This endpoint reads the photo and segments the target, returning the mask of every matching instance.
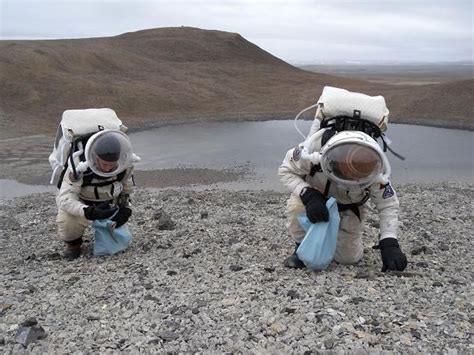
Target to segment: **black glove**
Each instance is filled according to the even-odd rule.
[[[405,254],[401,250],[397,239],[393,238],[382,239],[379,243],[379,247],[381,251],[381,255],[383,264],[382,268],[382,272],[386,272],[388,270],[395,270],[402,271],[406,268],[407,264],[407,259]]]
[[[322,195],[323,194],[316,189],[309,187],[302,190],[302,192],[300,196],[302,201],[306,208],[306,214],[311,223],[315,223],[329,220],[329,212],[326,206],[327,199]]]
[[[89,206],[84,208],[84,215],[86,219],[91,220],[106,219],[112,216],[116,210],[115,208],[111,208],[108,202],[103,202],[98,205],[94,206]]]
[[[116,222],[115,228],[118,228],[127,222],[132,213],[132,211],[130,208],[126,207],[120,207],[119,211],[118,212],[111,220]]]

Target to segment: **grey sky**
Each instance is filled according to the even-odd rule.
[[[294,63],[308,63],[362,61],[473,61],[473,0],[331,0],[235,0],[225,1],[185,0],[157,1],[79,0],[46,1],[36,0],[0,0],[0,39],[46,39],[112,36],[127,32],[150,28],[176,26],[187,26],[241,33],[245,38],[284,60]]]

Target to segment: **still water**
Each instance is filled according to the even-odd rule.
[[[134,150],[143,160],[135,165],[137,170],[145,170],[185,168],[236,169],[244,172],[245,178],[236,182],[219,184],[220,188],[239,189],[269,189],[285,191],[277,175],[277,171],[288,149],[295,147],[302,139],[293,126],[293,121],[268,121],[264,122],[238,122],[204,123],[186,125],[170,126],[130,134]],[[473,156],[474,150],[474,132],[418,126],[392,124],[387,134],[392,141],[391,148],[407,158],[404,162],[387,152],[392,167],[392,180],[395,185],[409,182],[473,182],[474,170]],[[19,184],[16,180],[0,179],[0,198],[10,198],[38,192],[55,191],[53,186]],[[303,132],[308,133],[311,121],[299,121],[298,126]],[[47,158],[50,152],[48,147],[44,152],[44,165],[47,172]],[[193,170],[183,170],[183,174],[192,174]],[[32,152],[39,147],[30,147]]]
[[[262,122],[212,123],[172,126],[130,134],[135,151],[144,160],[136,165],[140,170],[182,167],[205,167],[217,169],[239,166],[250,167],[255,173],[255,180],[260,182],[263,188],[277,188],[281,186],[276,172],[285,155],[286,151],[301,142],[302,138],[295,129],[292,121],[268,121]],[[409,125],[392,124],[386,134],[392,140],[391,148],[407,158],[403,162],[387,151],[392,168],[392,179],[395,183],[418,182],[473,182],[474,170],[473,160],[474,146],[474,132]],[[308,121],[298,121],[298,126],[302,132],[307,133],[312,123]]]

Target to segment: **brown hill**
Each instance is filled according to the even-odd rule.
[[[117,37],[65,40],[0,41],[0,136],[54,132],[63,111],[70,108],[112,107],[130,128],[140,128],[168,123],[207,120],[250,120],[291,118],[301,109],[315,102],[325,84],[373,94],[385,94],[393,121],[464,127],[472,127],[473,110],[472,106],[473,80],[440,84],[416,86],[392,86],[310,72],[293,67],[246,40],[238,34],[183,27],[153,29],[124,34]]]

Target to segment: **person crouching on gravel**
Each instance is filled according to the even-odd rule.
[[[311,223],[327,222],[330,216],[325,203],[329,197],[335,198],[338,204],[340,221],[334,258],[340,264],[356,264],[363,256],[362,232],[367,208],[366,202],[370,199],[374,203],[380,219],[380,234],[378,248],[381,252],[382,271],[393,270],[403,271],[407,265],[407,258],[400,248],[397,237],[399,206],[397,195],[390,181],[390,167],[384,152],[375,139],[382,137],[381,128],[375,122],[386,125],[388,114],[383,97],[369,97],[363,94],[351,93],[342,89],[326,87],[320,99],[321,103],[316,114],[316,120],[306,141],[295,148],[288,151],[279,171],[280,179],[292,193],[287,203],[286,213],[288,220],[287,227],[296,244],[295,251],[284,262],[285,266],[292,268],[305,268],[304,264],[298,257],[296,251],[305,236],[305,232],[298,222],[297,216],[304,212]],[[360,116],[364,111],[354,110],[361,106],[363,108],[369,106],[358,103],[359,98],[364,103],[378,100],[381,104],[383,114],[371,121]],[[358,107],[347,107],[347,114],[330,115],[329,108],[337,107],[341,112],[348,101],[356,102]],[[344,101],[338,100],[340,96]]]
[[[133,184],[132,175],[133,167],[128,163],[131,153],[131,146],[129,140],[121,131],[107,130],[99,133],[93,137],[89,138],[90,149],[86,149],[88,166],[84,173],[77,172],[70,167],[66,170],[56,201],[58,207],[57,222],[59,237],[66,243],[64,257],[68,259],[77,259],[81,253],[82,238],[85,230],[94,220],[106,219],[113,216],[112,220],[116,222],[116,229],[127,222],[132,213],[130,206],[129,199],[133,191]],[[90,141],[94,137],[93,142]]]

